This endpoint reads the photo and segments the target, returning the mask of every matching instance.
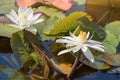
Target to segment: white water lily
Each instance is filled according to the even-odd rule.
[[[92,62],[94,62],[94,57],[92,53],[88,47],[95,49],[99,51],[104,52],[104,47],[101,42],[89,39],[89,33],[90,35],[89,31],[88,33],[81,31],[79,35],[77,36],[73,35],[75,34],[70,33],[71,36],[65,36],[61,38],[63,39],[57,39],[56,42],[58,43],[62,43],[66,44],[66,48],[68,49],[60,51],[58,54],[59,55],[69,52],[73,51],[71,52],[75,53],[78,52],[80,50],[81,48],[81,50],[87,59],[91,61]]]
[[[21,6],[18,10],[18,12],[17,14],[14,10],[10,10],[12,11],[8,14],[7,15],[7,16],[11,21],[15,23],[16,24],[11,24],[10,26],[21,29],[21,30],[27,28],[28,30],[28,28],[32,29],[30,28],[31,26],[32,25],[43,21],[45,19],[41,19],[39,18],[41,14],[39,14],[33,15],[33,11],[32,8],[26,8],[28,7],[21,8]],[[36,31],[35,27],[34,30],[32,27],[33,31]]]

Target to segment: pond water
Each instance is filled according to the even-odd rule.
[[[97,72],[92,73],[88,75],[81,76],[80,78],[76,78],[73,80],[120,80],[120,76],[118,72],[118,74],[113,74],[107,73],[107,71],[104,72],[104,73],[98,70]],[[6,65],[15,69],[19,69],[22,65],[21,61],[20,61],[16,55],[12,54],[10,54],[8,55],[3,53],[3,55],[1,52],[0,57],[0,65],[4,65],[8,64]],[[81,11],[85,11],[85,6],[73,6],[72,10],[71,10],[67,12],[66,11],[66,15],[70,14],[71,12],[81,10]],[[4,78],[5,74],[4,73],[0,71],[0,80],[9,80],[9,78],[5,77]],[[43,42],[43,44],[46,48],[47,49],[49,50],[49,42]],[[9,55],[10,55],[13,56],[17,63],[17,64],[12,60],[11,60]],[[118,52],[120,52],[120,46],[119,44],[117,51]],[[8,61],[9,60],[11,61]]]

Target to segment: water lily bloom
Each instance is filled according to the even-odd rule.
[[[17,14],[14,10],[10,10],[12,11],[8,14],[7,15],[8,18],[14,23],[16,24],[11,24],[10,26],[21,29],[23,29],[28,28],[26,29],[30,28],[36,30],[35,28],[31,28],[31,25],[38,23],[43,21],[45,19],[42,19],[38,18],[42,15],[40,13],[35,15],[33,15],[33,11],[32,8],[26,8],[28,7],[21,8],[21,6],[18,10],[18,12]]]
[[[57,39],[56,42],[59,43],[63,43],[67,45],[65,45],[67,49],[65,50],[60,51],[58,54],[59,55],[69,52],[73,51],[71,52],[75,53],[78,52],[80,50],[81,48],[81,50],[87,59],[91,61],[92,62],[94,62],[94,57],[92,53],[89,48],[89,47],[95,49],[99,51],[104,52],[104,47],[101,42],[93,40],[90,39],[92,38],[89,38],[90,33],[88,31],[88,33],[81,31],[79,35],[77,36],[73,35],[75,34],[70,33],[70,36],[65,36],[61,38],[63,39]]]

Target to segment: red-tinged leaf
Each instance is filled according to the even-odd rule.
[[[68,11],[72,6],[72,0],[47,0],[51,3],[52,3],[53,6],[64,11]]]
[[[48,64],[48,60],[44,53],[34,44],[32,42],[32,45],[35,51],[38,55],[41,59],[42,57],[43,62],[44,61],[46,65],[45,67],[43,76],[46,78],[48,78],[50,69]]]
[[[38,2],[40,2],[40,0],[16,0],[17,6],[22,7],[27,7],[32,5]]]
[[[34,49],[39,55],[41,57],[43,57],[43,61],[44,61],[48,64],[50,64],[47,66],[51,65],[49,66],[58,72],[62,74],[68,74],[70,72],[71,68],[72,65],[67,63],[59,63],[55,61],[54,60],[47,57],[44,52],[46,52],[45,50],[43,53],[43,50],[39,49],[33,42],[32,45]],[[46,74],[47,76],[47,72],[45,72]],[[49,54],[49,53],[48,52],[48,54]],[[44,75],[45,75],[45,74],[44,73]]]
[[[0,23],[14,23],[8,18],[7,17],[7,16],[1,14],[0,17]]]

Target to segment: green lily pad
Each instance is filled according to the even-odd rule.
[[[105,52],[110,54],[111,53],[116,53],[116,49],[119,43],[119,41],[116,35],[110,31],[106,30],[106,37],[103,42],[102,42],[105,48]]]
[[[115,54],[116,53],[112,54],[103,54],[102,57],[104,61],[108,64],[112,66],[120,66],[120,54],[119,53]]]
[[[10,24],[0,24],[0,36],[9,37],[11,37],[13,33],[14,33],[18,31],[20,31],[20,29],[14,28],[10,26],[8,25]]]
[[[13,9],[15,9],[13,10],[17,9],[17,8],[15,4],[15,0],[0,0],[0,14],[6,14],[10,12],[12,8]]]
[[[113,22],[112,22],[106,25],[105,28],[105,29],[110,31],[116,35],[120,42],[120,21],[115,21]]]
[[[65,14],[61,11],[57,9],[44,6],[41,6],[37,8],[34,8],[34,11],[37,12],[42,12],[46,14],[47,16],[51,16],[54,17],[54,16],[59,18],[60,19],[64,18],[65,16]]]

